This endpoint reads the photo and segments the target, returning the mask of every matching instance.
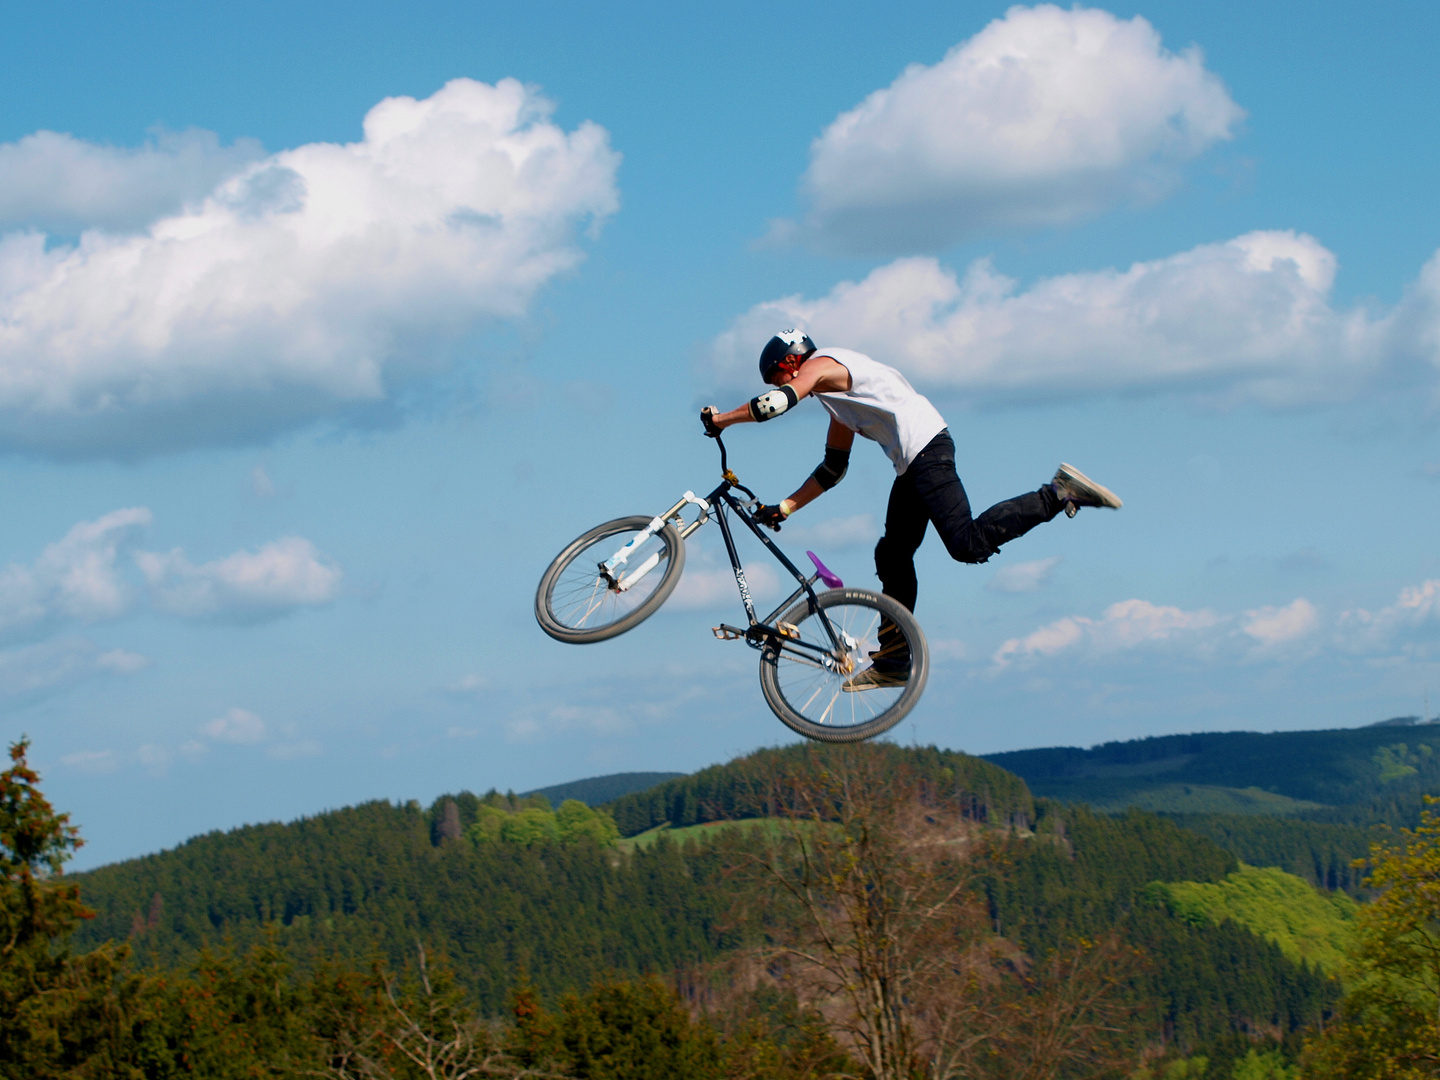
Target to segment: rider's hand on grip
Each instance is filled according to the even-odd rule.
[[[753,516],[757,523],[770,528],[779,533],[782,521],[787,517],[779,505],[767,505],[763,504],[758,507]]]
[[[721,428],[714,421],[715,408],[712,406],[703,407],[700,415],[706,437],[715,438],[721,434]]]

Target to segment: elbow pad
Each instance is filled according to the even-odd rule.
[[[751,399],[749,406],[750,416],[757,422],[763,422],[778,416],[797,404],[798,397],[792,388],[787,385]]]
[[[839,483],[847,472],[850,455],[850,449],[840,449],[827,446],[823,461],[811,474],[823,490],[829,490]]]

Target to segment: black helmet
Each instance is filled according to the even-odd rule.
[[[768,383],[774,372],[787,357],[793,355],[808,356],[818,348],[806,333],[797,329],[787,329],[772,337],[762,351],[759,361],[759,368],[762,380]]]

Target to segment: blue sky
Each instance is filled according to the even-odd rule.
[[[1198,730],[1348,726],[1440,706],[1440,434],[1440,210],[1433,122],[1435,13],[1422,5],[1244,4],[1009,8],[996,4],[611,5],[312,4],[206,10],[178,4],[40,6],[11,15],[0,53],[0,569],[0,726],[7,741],[28,732],[51,797],[83,827],[85,866],[172,845],[198,832],[381,797],[427,800],[448,789],[527,788],[610,771],[695,768],[788,736],[761,702],[753,653],[709,636],[735,610],[714,534],[695,538],[682,591],[648,624],[610,643],[575,649],[545,639],[531,618],[534,583],[556,550],[587,527],[712,485],[716,463],[694,411],[750,396],[756,350],[790,322],[902,368],[948,418],[973,504],[1036,488],[1066,459],[1120,492],[1126,508],[1044,525],[981,568],[951,564],[933,538],[921,551],[919,615],[938,657],[927,695],[895,737],[980,752]],[[874,584],[871,554],[892,473],[878,449],[860,447],[846,482],[788,524],[781,543],[816,549],[849,583]],[[738,472],[768,499],[789,493],[818,461],[825,420],[814,405],[730,440]]]

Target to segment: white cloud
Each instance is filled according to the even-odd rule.
[[[812,145],[810,165],[802,185],[812,207],[803,231],[824,246],[860,253],[933,251],[976,235],[1059,224],[1090,216],[1126,200],[1152,200],[1174,188],[1180,165],[1231,134],[1244,114],[1194,46],[1176,55],[1163,48],[1158,32],[1142,16],[1123,21],[1102,10],[1014,7],[932,66],[910,65],[893,83],[838,117]]]
[[[1061,558],[1057,556],[1044,559],[1025,562],[999,568],[985,587],[992,591],[1015,594],[1036,592],[1048,582]]]
[[[1007,640],[991,655],[994,670],[1072,653],[1085,658],[1098,658],[1152,646],[1206,662],[1300,661],[1324,653],[1332,664],[1350,655],[1385,660],[1424,659],[1440,654],[1440,578],[1401,589],[1395,602],[1373,611],[1357,607],[1326,621],[1313,602],[1301,596],[1283,606],[1264,606],[1225,616],[1205,608],[1194,612],[1134,599],[1110,606],[1099,619],[1076,615],[1056,620],[1027,635]]]
[[[1416,640],[1433,642],[1440,628],[1440,579],[1430,579],[1417,586],[1408,586],[1401,590],[1396,602],[1373,612],[1363,609],[1348,610],[1342,614],[1337,625],[1338,641],[1343,648],[1356,652],[1387,652],[1414,646]]]
[[[197,566],[178,548],[168,553],[136,552],[135,560],[149,584],[154,605],[164,612],[187,617],[219,617],[245,620],[271,618],[303,606],[328,604],[338,593],[342,572],[334,563],[319,555],[313,545],[303,538],[287,537],[267,544],[254,553],[243,551]]]
[[[1276,646],[1289,643],[1310,635],[1319,625],[1319,616],[1313,604],[1302,597],[1281,608],[1268,606],[1246,612],[1241,624],[1242,631],[1264,646]]]
[[[681,579],[665,606],[681,610],[698,610],[729,605],[742,615],[740,596],[733,570],[728,566],[718,566],[718,560],[701,551],[691,551],[687,556],[687,562]],[[752,598],[756,603],[779,599],[782,595],[779,574],[767,564],[757,562],[745,567],[745,575]]]
[[[129,674],[149,664],[148,659],[133,653],[124,653],[125,660],[117,663],[116,654],[119,650],[104,652],[92,642],[85,639],[66,637],[6,650],[0,650],[0,698],[16,698],[29,697],[72,685],[97,675],[114,674]]]
[[[0,639],[44,636],[66,623],[119,619],[133,609],[136,591],[126,582],[121,554],[129,553],[145,578],[154,608],[172,615],[254,621],[276,617],[294,609],[326,604],[337,597],[343,572],[304,538],[288,537],[197,566],[178,548],[166,554],[131,550],[140,530],[153,521],[149,509],[137,507],[113,511],[95,520],[79,522],[29,564],[12,563],[0,571]],[[97,667],[125,675],[150,664],[149,658],[123,649],[113,649],[94,658]]]
[[[142,147],[128,148],[94,144],[62,133],[41,130],[12,143],[0,144],[0,232],[24,227],[68,237],[89,229],[124,231],[142,229],[158,218],[181,212],[187,203],[202,198],[264,154],[263,147],[254,139],[239,139],[226,148],[212,132],[194,129],[178,133],[160,132]]]
[[[1130,650],[1151,644],[1171,642],[1195,632],[1212,630],[1222,622],[1221,617],[1211,610],[1186,611],[1174,606],[1158,606],[1139,599],[1131,599],[1111,605],[1098,620],[1083,616],[1070,616],[1051,623],[1024,637],[1007,640],[991,657],[995,666],[1002,668],[1014,662],[1054,656],[1068,650],[1085,647],[1098,653],[1110,653]]]
[[[818,300],[793,295],[754,306],[715,339],[709,355],[717,378],[728,386],[754,384],[754,355],[776,327],[799,324],[821,343],[857,348],[900,368],[921,391],[958,393],[976,402],[1036,401],[1084,394],[1182,392],[1217,405],[1250,400],[1273,408],[1353,399],[1392,378],[1433,384],[1440,364],[1440,254],[1431,259],[1399,305],[1384,315],[1337,311],[1328,300],[1338,264],[1333,254],[1311,237],[1286,231],[1257,232],[1118,270],[1079,272],[1041,280],[1023,291],[981,259],[961,279],[930,257],[904,258],[879,267],[858,283],[844,281]]]
[[[576,230],[615,211],[617,163],[605,130],[587,122],[568,134],[550,121],[551,104],[513,79],[490,85],[458,78],[427,99],[387,98],[367,114],[361,143],[307,145],[258,160],[179,212],[156,219],[139,236],[87,231],[75,245],[49,247],[42,232],[20,232],[0,238],[0,446],[63,455],[133,456],[178,447],[255,439],[309,420],[387,402],[397,384],[444,366],[450,345],[488,320],[521,315],[538,288],[580,261]]]
[[[142,507],[114,511],[94,521],[76,523],[62,539],[46,546],[32,565],[12,564],[0,572],[0,634],[11,635],[39,630],[63,620],[93,621],[117,617],[126,611],[131,601],[130,592],[116,570],[118,548],[140,527],[151,523],[151,513]]]
[[[224,715],[211,720],[201,726],[200,732],[213,741],[249,745],[261,742],[266,738],[266,730],[263,721],[253,713],[241,708],[231,708]]]

